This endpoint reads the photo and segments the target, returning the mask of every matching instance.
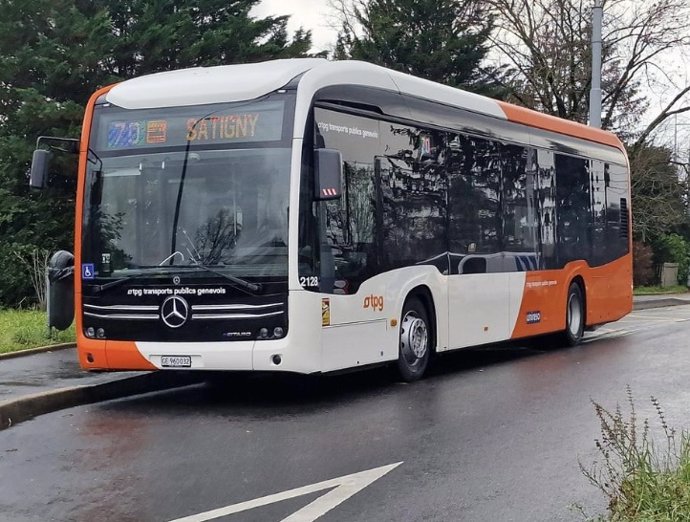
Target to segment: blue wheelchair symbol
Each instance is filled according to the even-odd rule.
[[[94,279],[95,275],[94,263],[85,263],[83,264],[82,265],[82,279],[88,279],[86,280]]]

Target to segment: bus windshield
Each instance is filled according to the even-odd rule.
[[[115,279],[140,274],[161,274],[161,267],[201,266],[214,268],[235,277],[287,277],[287,219],[290,155],[288,98],[269,98],[259,101],[160,109],[128,110],[106,104],[97,107],[94,116],[85,184],[82,248],[82,261],[87,279]],[[189,270],[189,274],[212,275],[208,270]]]

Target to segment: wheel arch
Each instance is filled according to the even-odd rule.
[[[419,299],[424,307],[428,315],[431,329],[432,339],[432,353],[436,353],[438,345],[438,333],[439,327],[436,307],[431,289],[427,285],[421,284],[416,286],[408,291],[403,302],[403,308],[404,310],[404,305],[409,299],[414,297]]]
[[[582,295],[583,307],[584,323],[586,327],[588,325],[587,316],[587,294],[585,281],[581,274],[575,274],[570,280],[568,286],[568,290],[573,283],[578,284]],[[567,300],[567,293],[566,298]]]

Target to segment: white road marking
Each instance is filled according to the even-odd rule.
[[[399,462],[390,465],[379,467],[278,493],[189,516],[169,521],[173,522],[202,522],[234,514],[327,489],[334,488],[280,522],[311,522],[317,519],[386,474],[403,463]]]
[[[690,318],[686,317],[679,317],[672,315],[665,316],[645,315],[640,315],[633,318],[639,320],[668,321],[684,321],[690,319]]]
[[[594,333],[588,334],[583,343],[591,342],[602,339],[623,337],[640,332],[659,328],[676,323],[689,322],[690,318],[683,310],[675,309],[666,314],[661,314],[658,309],[653,309],[649,310],[642,310],[633,312],[606,327],[600,327]]]

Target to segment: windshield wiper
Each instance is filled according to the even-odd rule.
[[[236,287],[253,295],[261,293],[263,286],[259,283],[254,283],[220,271],[208,266],[204,265],[193,260],[192,265],[180,266],[176,268],[194,268],[201,269],[210,273],[212,273],[224,278],[235,284]]]
[[[222,272],[198,263],[194,263],[190,265],[175,265],[163,267],[148,271],[123,277],[100,285],[95,285],[91,287],[95,294],[99,294],[105,291],[118,286],[128,281],[153,275],[172,274],[179,271],[183,271],[190,268],[203,270],[217,275],[231,282],[238,288],[252,295],[260,294],[263,288],[261,284],[257,283],[252,283],[243,279]]]
[[[173,271],[169,267],[165,267],[163,270],[157,269],[126,276],[100,285],[94,285],[92,288],[94,293],[98,294],[104,291],[120,285],[128,281],[139,278],[146,277],[153,275],[158,275],[169,274]]]

